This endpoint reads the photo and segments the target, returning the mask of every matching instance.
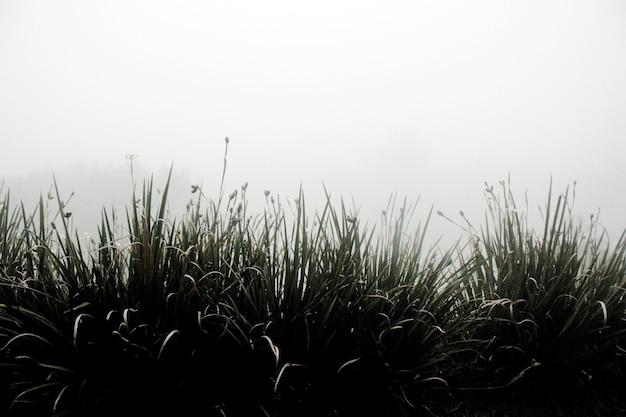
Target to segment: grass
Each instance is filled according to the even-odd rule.
[[[97,241],[84,241],[72,227],[60,193],[42,199],[34,213],[27,213],[22,205],[12,207],[8,190],[2,190],[0,208],[0,406],[6,416],[196,415],[223,416],[410,416],[437,413],[437,402],[450,395],[480,393],[541,384],[552,395],[588,387],[592,381],[621,381],[624,365],[626,241],[623,237],[612,247],[593,221],[587,227],[573,221],[570,190],[554,198],[551,189],[543,213],[544,229],[537,232],[527,225],[527,209],[519,208],[507,183],[498,192],[487,186],[486,222],[478,229],[467,223],[467,245],[459,243],[447,250],[423,246],[430,217],[411,231],[413,205],[391,199],[381,223],[369,229],[341,203],[337,208],[329,199],[321,212],[307,213],[303,191],[289,211],[268,193],[264,212],[248,214],[246,185],[227,196],[221,188],[215,202],[196,184],[191,191],[197,199],[178,220],[166,214],[169,178],[158,197],[151,179],[134,191],[124,220],[103,209]]]
[[[475,237],[475,255],[481,265],[469,279],[467,298],[472,311],[467,317],[474,323],[472,335],[467,340],[472,340],[490,384],[499,379],[503,383],[523,371],[531,369],[536,381],[550,385],[577,384],[582,385],[596,374],[623,367],[623,354],[620,346],[626,331],[623,315],[626,307],[625,292],[624,235],[611,250],[602,240],[607,238],[606,233],[596,233],[597,223],[593,221],[586,227],[573,221],[568,190],[553,201],[550,193],[544,212],[544,228],[538,234],[528,226],[524,209],[520,211],[509,188],[503,181],[501,194],[497,196],[491,187],[486,190],[489,198],[488,217],[484,228]]]

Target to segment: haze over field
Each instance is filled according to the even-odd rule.
[[[265,189],[285,201],[296,198],[301,185],[312,211],[324,202],[324,186],[332,195],[360,208],[363,221],[377,222],[391,194],[419,203],[416,218],[421,221],[431,207],[457,219],[459,209],[478,224],[485,213],[484,183],[495,184],[509,176],[521,204],[528,189],[530,211],[545,203],[551,177],[557,193],[576,181],[575,214],[582,219],[596,213],[614,241],[626,227],[626,163],[626,3],[619,1],[369,1],[267,2],[81,1],[52,2],[7,0],[0,3],[0,174],[15,201],[22,200],[32,207],[40,192],[48,194],[54,173],[64,199],[74,191],[69,207],[77,227],[94,234],[102,206],[123,208],[131,199],[130,155],[138,155],[133,161],[138,182],[153,172],[160,187],[172,163],[174,171],[170,202],[173,214],[182,213],[191,195],[191,185],[202,183],[207,196],[217,198],[224,154],[224,137],[230,137],[225,187],[227,193],[247,182],[252,209],[263,210]],[[430,223],[431,234],[456,239],[461,232],[436,215]]]

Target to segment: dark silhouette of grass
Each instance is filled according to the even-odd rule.
[[[554,199],[550,192],[544,214],[545,230],[537,232],[527,226],[525,210],[517,206],[505,182],[501,194],[488,187],[487,223],[478,229],[468,224],[468,244],[445,249],[423,246],[429,218],[414,231],[408,230],[413,206],[391,200],[384,221],[375,228],[362,227],[354,214],[329,202],[320,213],[307,214],[303,192],[299,195],[291,218],[279,202],[267,193],[267,210],[257,215],[248,214],[245,185],[227,197],[221,189],[217,201],[210,200],[199,185],[190,189],[197,200],[178,221],[166,213],[169,179],[157,200],[150,180],[133,193],[124,221],[103,210],[97,242],[84,242],[72,228],[57,189],[57,210],[50,210],[43,198],[34,214],[11,206],[7,191],[0,207],[0,405],[4,416],[194,415],[211,416],[314,416],[523,415],[574,415],[583,409],[602,417],[625,408],[619,388],[623,387],[626,275],[624,238],[611,248],[593,223],[588,229],[573,221],[568,191]]]

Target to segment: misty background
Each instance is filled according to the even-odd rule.
[[[358,212],[362,223],[376,224],[391,195],[417,204],[416,221],[424,221],[431,207],[460,222],[459,210],[478,226],[485,215],[485,183],[496,185],[509,177],[521,205],[527,191],[530,213],[545,204],[551,180],[556,195],[576,181],[575,216],[584,220],[596,214],[614,242],[626,227],[626,165],[626,2],[616,0],[512,1],[263,1],[34,1],[1,0],[0,11],[0,176],[14,203],[21,201],[33,209],[41,193],[46,201],[55,177],[63,200],[72,195],[67,208],[77,229],[95,235],[102,208],[116,207],[122,216],[131,199],[130,154],[138,187],[151,174],[160,189],[173,165],[170,212],[179,218],[192,196],[191,185],[201,185],[207,196],[217,200],[223,165],[226,136],[229,140],[225,189],[226,195],[246,183],[251,215],[264,210],[266,189],[286,203],[297,198],[301,186],[310,212],[323,207],[326,188],[335,203],[341,198]],[[463,232],[436,214],[429,224],[430,235],[456,241]]]

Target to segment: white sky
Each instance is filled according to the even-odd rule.
[[[129,201],[129,162],[124,155],[135,153],[137,166],[158,175],[174,163],[174,203],[190,199],[190,184],[204,180],[206,194],[216,196],[226,136],[230,138],[226,187],[233,189],[248,181],[250,201],[262,203],[265,188],[288,199],[296,197],[301,183],[310,206],[320,203],[324,188],[362,208],[362,216],[376,222],[391,193],[415,202],[426,211],[431,205],[454,218],[460,209],[480,223],[484,212],[484,182],[496,183],[510,175],[515,192],[529,191],[531,205],[544,204],[551,176],[557,192],[577,180],[575,209],[583,217],[600,210],[600,220],[615,241],[626,225],[626,2],[620,0],[508,1],[134,1],[42,1],[0,0],[0,174],[16,199],[28,200],[48,191],[54,172],[64,193],[76,190],[71,209],[90,226],[100,220],[98,209],[114,200]],[[443,219],[435,218],[430,226],[435,234],[446,230]]]

